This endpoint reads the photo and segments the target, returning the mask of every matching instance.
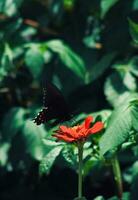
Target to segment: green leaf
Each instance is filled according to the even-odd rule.
[[[6,165],[8,158],[8,152],[10,147],[10,143],[2,143],[4,144],[0,144],[0,167],[2,167]]]
[[[73,167],[75,168],[77,165],[77,156],[74,151],[74,146],[70,145],[65,145],[62,152],[62,155],[67,162]]]
[[[57,146],[53,148],[48,154],[44,156],[40,163],[39,167],[39,171],[40,175],[41,175],[45,173],[47,174],[51,171],[50,170],[54,163],[56,159],[59,155],[63,147],[64,146]]]
[[[99,116],[101,117],[103,122],[107,121],[112,112],[111,110],[104,110],[103,108],[103,110],[95,112],[91,114],[89,115],[91,115],[95,118]]]
[[[130,200],[130,193],[128,192],[124,192],[123,195],[122,200]],[[119,197],[115,196],[108,199],[109,200],[118,200],[118,198]]]
[[[108,101],[111,105],[115,107],[122,103],[122,102],[129,97],[130,93],[123,83],[123,81],[119,73],[118,72],[114,72],[116,73],[111,74],[107,79],[104,86],[104,92]]]
[[[136,124],[136,122],[138,118],[138,107],[137,98],[135,97],[131,96],[131,98],[124,103],[114,110],[109,120],[108,125],[106,131],[100,140],[100,151],[102,155],[105,155],[109,153],[114,153],[118,148],[121,145],[129,138],[129,134],[132,128],[137,129],[138,127]],[[132,100],[135,99],[136,98],[136,100]]]
[[[3,137],[6,141],[10,141],[15,135],[23,126],[25,122],[25,118],[26,110],[22,108],[12,108],[5,116],[2,123],[2,127]]]
[[[124,84],[129,90],[134,91],[135,91],[137,86],[136,79],[135,80],[134,76],[131,76],[133,75],[129,72],[127,72],[124,77],[123,84],[124,82]]]
[[[101,0],[101,18],[104,18],[107,13],[119,0]]]
[[[58,143],[52,140],[48,139],[44,139],[46,138],[42,139],[42,140],[44,144],[45,145],[53,148],[53,147],[63,144],[59,142]]]
[[[0,12],[6,14],[7,16],[11,16],[16,14],[18,10],[19,7],[23,1],[24,0],[1,0],[0,3]]]
[[[43,126],[37,126],[35,123],[30,120],[28,120],[24,125],[23,129],[22,131],[25,138],[26,146],[26,152],[28,152],[31,156],[37,160],[41,160],[45,154],[46,150],[46,148],[42,140],[46,135],[46,131]]]
[[[78,76],[83,79],[85,78],[85,75],[86,71],[84,63],[82,59],[73,51],[72,51],[70,47],[69,47],[61,41],[59,40],[52,40],[50,41],[46,43],[45,43],[48,48],[52,51],[58,54],[61,60],[65,65],[66,66],[71,70]]]
[[[135,100],[130,101],[130,105],[133,107],[132,112],[132,123],[133,127],[137,132],[138,130],[138,100],[137,99]]]
[[[128,19],[129,25],[129,29],[131,36],[135,43],[138,43],[138,24],[134,22],[130,19]]]
[[[134,56],[130,61],[130,63],[129,63],[131,67],[130,68],[131,73],[138,77],[138,56]]]
[[[103,56],[99,62],[97,62],[87,74],[86,78],[86,82],[89,83],[95,80],[101,76],[106,70],[109,66],[110,67],[111,62],[112,62],[116,55],[115,51],[114,53],[110,53]]]
[[[105,200],[103,196],[99,196],[95,198],[93,199],[95,200]]]
[[[3,36],[3,40],[8,41],[10,42],[15,36],[16,33],[17,35],[17,30],[18,32],[21,27],[23,21],[22,18],[18,18],[17,20],[9,21],[10,22],[6,24],[0,32]]]
[[[97,48],[97,44],[99,44],[99,45],[99,49],[103,46],[100,46],[102,44],[98,43],[100,42],[101,32],[101,27],[97,25],[99,24],[95,23],[93,27],[93,29],[91,33],[92,34],[87,35],[84,37],[83,42],[87,47],[92,48]]]
[[[12,71],[14,67],[13,62],[13,53],[8,43],[5,43],[4,51],[2,55],[1,61],[0,74],[0,80],[2,83],[3,78],[9,74],[9,72],[10,72]]]
[[[37,49],[36,45],[33,45],[26,53],[25,58],[25,62],[33,76],[35,78],[39,77],[42,71],[44,64],[44,58],[42,54],[38,48]]]
[[[133,10],[137,10],[138,8],[138,1],[136,0],[134,0],[133,3]]]

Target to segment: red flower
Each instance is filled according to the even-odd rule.
[[[92,134],[94,134],[102,130],[104,126],[102,122],[99,121],[95,123],[91,128],[90,125],[93,120],[93,117],[89,116],[85,119],[85,121],[82,125],[78,125],[73,127],[61,126],[60,125],[59,130],[55,131],[57,133],[53,135],[55,137],[66,142],[85,141],[88,136]]]

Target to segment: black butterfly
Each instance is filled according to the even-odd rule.
[[[56,86],[50,83],[46,83],[46,88],[44,88],[43,93],[44,91],[43,102],[43,108],[38,114],[35,118],[34,121],[37,125],[40,125],[53,119],[57,120],[53,123],[55,124],[59,124],[57,123],[62,122],[70,120],[72,117],[72,115],[70,109],[61,92]]]

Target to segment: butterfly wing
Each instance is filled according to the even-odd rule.
[[[49,109],[50,114],[51,112],[51,117],[54,118],[58,118],[64,120],[69,119],[71,114],[70,114],[71,112],[69,106],[66,101],[60,90],[54,85],[50,83],[47,83],[46,90],[46,100],[44,105],[48,107]]]
[[[52,84],[47,82],[46,87],[43,92],[44,92],[43,100],[43,104],[44,108],[40,111],[36,117],[35,116],[34,123],[36,123],[38,125],[42,124],[49,121],[53,119],[56,119],[57,122],[63,121],[67,121],[67,120],[71,119],[71,114],[69,107],[64,98],[62,94],[58,88]]]
[[[47,108],[43,108],[34,119],[34,123],[38,124],[36,125],[41,125],[41,124],[46,122],[47,110]]]

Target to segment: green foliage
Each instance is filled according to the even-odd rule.
[[[5,45],[4,50],[1,61],[0,76],[0,81],[2,81],[4,77],[8,75],[8,74],[13,68],[13,53],[8,44],[6,42]]]
[[[110,9],[120,0],[101,0],[101,17],[103,18]]]
[[[98,62],[92,67],[91,72],[90,70],[87,74],[87,80],[86,78],[87,83],[89,83],[95,80],[101,76],[106,70],[109,66],[110,67],[111,62],[112,62],[116,55],[116,53],[110,53],[108,54],[103,56],[99,62]]]
[[[10,146],[10,144],[8,143],[4,143],[0,145],[0,167],[2,167],[6,165],[8,158],[8,153]]]
[[[25,122],[23,129],[23,134],[25,138],[26,144],[26,152],[28,153],[37,160],[41,160],[45,153],[45,149],[43,144],[42,139],[43,138],[46,136],[46,132],[44,128],[42,127],[36,127],[36,125],[31,121],[29,120]]]
[[[138,185],[137,172],[138,138],[138,58],[137,54],[138,32],[137,14],[138,12],[138,1],[101,0],[86,1],[80,0],[47,1],[41,0],[0,0],[0,7],[0,114],[0,163],[1,171],[0,180],[4,186],[4,190],[0,189],[1,196],[6,200],[8,194],[11,200],[21,198],[26,199],[25,193],[29,195],[30,200],[32,200],[33,193],[39,184],[38,194],[38,198],[55,199],[72,199],[76,194],[76,190],[73,195],[75,178],[72,183],[69,179],[68,184],[62,184],[62,180],[77,175],[78,160],[77,156],[78,152],[74,144],[67,144],[63,142],[58,142],[51,136],[58,127],[53,125],[52,122],[39,126],[35,125],[32,120],[40,110],[42,106],[42,89],[46,80],[55,84],[60,88],[63,95],[67,100],[73,112],[74,118],[64,124],[69,126],[82,123],[88,115],[92,115],[96,121],[101,120],[104,122],[104,129],[101,133],[90,136],[84,147],[84,154],[83,173],[86,185],[84,185],[86,193],[92,199],[105,199],[101,191],[104,191],[105,196],[114,196],[107,199],[116,199],[114,192],[109,164],[106,159],[109,155],[110,159],[116,152],[119,156],[120,164],[122,169],[123,183],[127,184],[126,190],[130,190],[130,199],[137,199],[137,189]],[[44,176],[42,180],[37,181],[38,177],[37,171]],[[129,199],[129,193],[124,194],[123,199]],[[12,180],[12,187],[8,182]],[[107,187],[107,182],[112,184]],[[55,192],[61,188],[62,191]],[[45,188],[44,195],[42,189]],[[55,171],[51,170],[53,166]]]
[[[138,100],[134,101],[131,100],[135,98],[131,96],[130,100],[125,103],[122,104],[124,105],[119,105],[119,107],[114,110],[109,120],[107,128],[105,133],[102,137],[100,141],[100,146],[101,154],[104,155],[108,154],[109,153],[115,153],[120,146],[124,142],[129,138],[129,135],[132,128],[134,128],[137,132],[136,120],[137,122],[138,111],[137,113],[138,106],[137,101]]]
[[[131,94],[132,93],[137,91],[137,78],[136,80],[137,74],[137,57],[134,57],[126,63],[118,63],[113,66],[114,70],[115,70],[107,79],[104,86],[104,91],[107,99],[112,106],[115,106],[119,104],[127,99],[128,99]],[[115,100],[118,99],[118,101]]]
[[[85,78],[85,74],[86,72],[84,63],[82,59],[66,45],[61,41],[59,40],[52,40],[54,41],[50,41],[46,43],[46,45],[49,49],[58,54],[62,62],[78,76],[83,79]]]
[[[0,12],[6,14],[7,16],[11,16],[16,14],[18,10],[18,9],[21,4],[23,0],[1,0],[0,5]]]
[[[52,40],[50,41],[39,44],[32,43],[32,44],[25,45],[25,47],[29,47],[28,51],[26,52],[25,61],[31,72],[34,77],[36,77],[40,76],[44,65],[44,62],[50,62],[51,59],[46,57],[45,59],[45,55],[48,50],[48,49],[54,53],[56,53],[59,57],[63,64],[71,70],[79,77],[84,81],[86,72],[85,66],[83,61],[75,52],[71,50],[72,49],[60,40]]]
[[[3,120],[3,124],[2,129],[4,133],[3,138],[7,141],[13,140],[12,139],[16,134],[16,133],[20,131],[24,124],[25,119],[23,118],[25,118],[26,110],[22,108],[14,108],[10,110],[5,116]]]
[[[95,200],[104,200],[104,197],[103,196],[99,196],[94,199]]]
[[[57,146],[53,148],[49,153],[44,156],[40,163],[39,170],[40,175],[44,174],[45,173],[49,174],[48,173],[50,172],[50,170],[56,159],[59,155],[63,147],[64,146]]]
[[[35,78],[39,77],[41,74],[44,64],[44,60],[43,55],[40,51],[40,50],[37,49],[35,45],[27,51],[25,57],[25,62],[31,72],[34,77]]]
[[[134,22],[130,19],[128,19],[129,23],[130,33],[135,43],[138,43],[138,24]]]
[[[62,155],[67,163],[73,168],[76,168],[77,164],[77,156],[75,152],[74,146],[70,145],[66,146],[63,148]]]
[[[99,160],[94,157],[92,157],[86,161],[84,165],[83,171],[83,175],[84,177],[88,176],[91,171],[91,169],[92,169],[100,163],[96,160]]]

